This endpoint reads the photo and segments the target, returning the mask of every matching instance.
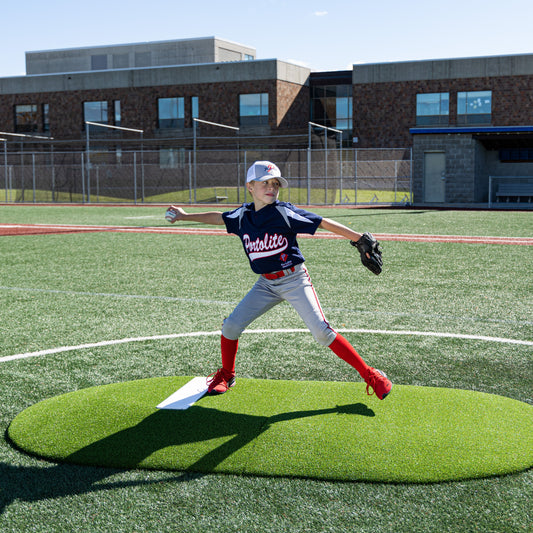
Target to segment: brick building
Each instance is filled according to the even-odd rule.
[[[0,131],[50,138],[56,150],[84,150],[87,121],[143,130],[143,145],[162,150],[178,141],[187,148],[193,141],[193,118],[238,128],[239,145],[307,148],[310,123],[341,130],[343,148],[411,148],[413,156],[413,191],[415,204],[436,205],[486,204],[497,193],[498,177],[525,176],[514,184],[525,194],[506,199],[531,205],[531,180],[526,176],[533,176],[533,54],[522,55],[358,65],[347,71],[313,72],[304,67],[275,59],[257,60],[254,48],[211,37],[195,39],[26,53],[27,76],[0,78]],[[112,150],[118,139],[134,148],[140,143],[138,134],[97,127],[90,135],[96,135],[100,144]],[[220,145],[229,134],[218,126],[201,123],[203,137]],[[321,128],[313,128],[312,148],[323,146],[327,136]],[[16,137],[10,137],[6,149],[17,149]],[[36,148],[48,142],[41,139],[33,144]],[[337,138],[329,140],[336,146]]]
[[[533,176],[533,55],[509,56],[425,61],[353,66],[354,134],[361,146],[392,146],[407,145],[413,147],[413,193],[420,203],[486,203],[489,199],[489,177]],[[521,187],[525,195],[512,197],[514,201],[521,200],[530,203],[533,192],[530,179],[523,179]]]

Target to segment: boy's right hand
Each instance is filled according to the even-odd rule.
[[[170,206],[167,210],[165,214],[165,219],[171,223],[173,223],[180,219],[185,213],[182,208],[177,207],[173,206]]]

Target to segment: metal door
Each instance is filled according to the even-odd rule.
[[[444,152],[426,152],[424,155],[424,168],[425,202],[442,203],[445,201],[445,187],[446,183],[445,170],[446,161]]]

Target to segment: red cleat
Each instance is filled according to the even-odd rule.
[[[378,398],[382,400],[389,394],[392,388],[392,383],[387,377],[385,373],[380,370],[369,367],[367,374],[365,378],[367,385],[366,391],[369,396],[375,393]],[[369,392],[369,388],[373,388],[373,393]]]
[[[206,381],[208,388],[207,393],[212,395],[225,393],[227,390],[235,385],[236,378],[234,373],[229,372],[222,368],[221,368],[209,376]]]

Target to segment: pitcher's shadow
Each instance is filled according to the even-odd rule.
[[[132,469],[153,453],[167,447],[225,437],[232,437],[190,465],[185,472],[168,478],[173,481],[186,481],[210,472],[227,458],[253,440],[273,424],[294,419],[336,413],[340,415],[375,416],[374,412],[361,402],[333,408],[282,413],[272,416],[258,416],[234,413],[195,405],[185,411],[159,410],[153,413],[134,426],[117,432],[91,444],[66,457],[63,463],[47,468],[15,466],[0,462],[0,514],[13,500],[34,501],[102,490],[155,483],[160,481],[142,480],[138,481],[101,483],[106,478],[127,469]],[[106,465],[102,468],[102,457],[106,458]]]
[[[253,440],[272,425],[279,422],[332,413],[365,416],[375,416],[374,412],[362,403],[358,403],[324,409],[301,411],[292,411],[271,416],[260,416],[227,412],[218,409],[203,407],[197,404],[184,411],[159,410],[144,419],[138,424],[109,436],[85,447],[64,459],[70,463],[100,465],[103,457],[106,457],[106,465],[121,468],[130,468],[157,451],[170,446],[176,446],[226,437],[233,437],[220,446],[210,451],[194,463],[187,467],[188,472],[210,472],[227,458]]]

